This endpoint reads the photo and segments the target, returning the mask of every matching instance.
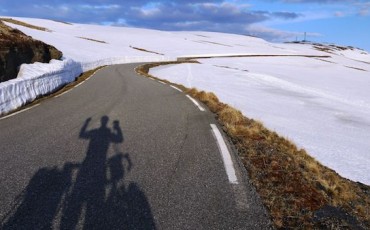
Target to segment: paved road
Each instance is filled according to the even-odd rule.
[[[104,68],[80,86],[57,98],[52,98],[31,109],[0,121],[0,221],[3,229],[183,229],[269,229],[269,221],[263,208],[253,189],[245,179],[245,173],[232,155],[231,159],[236,170],[237,183],[231,183],[224,165],[223,158],[210,125],[216,123],[213,115],[207,111],[202,112],[186,95],[169,86],[136,75],[133,68],[138,65],[130,64]]]

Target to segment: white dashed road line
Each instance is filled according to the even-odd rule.
[[[182,90],[172,85],[171,86],[171,87],[180,92],[184,92]]]
[[[54,97],[57,98],[58,98],[62,96],[63,95],[68,94],[66,93],[70,92],[70,90],[68,90]]]
[[[238,180],[237,179],[235,170],[234,165],[232,161],[230,153],[222,136],[221,133],[215,124],[211,124],[211,127],[216,139],[222,156],[225,169],[230,183],[233,184],[238,184]]]
[[[85,81],[83,81],[81,82],[72,88],[76,88],[83,84]]]
[[[188,97],[199,109],[199,110],[204,112],[205,110],[195,99],[188,95],[185,96]]]

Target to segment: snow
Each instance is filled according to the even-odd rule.
[[[15,19],[47,28],[53,32],[40,31],[9,23],[5,23],[12,27],[19,29],[28,35],[52,45],[62,51],[64,55],[62,61],[52,60],[50,64],[37,63],[29,65],[22,65],[17,78],[0,84],[0,115],[11,111],[18,108],[28,102],[33,100],[39,96],[47,94],[72,81],[83,72],[100,66],[125,63],[144,62],[171,61],[177,59],[166,56],[140,52],[129,47],[129,41],[136,41],[140,37],[145,34],[145,30],[134,29],[120,30],[120,28],[85,25],[70,25],[53,21],[38,19],[17,18],[13,17]],[[106,44],[80,38],[79,37],[101,40],[106,39]],[[123,36],[127,33],[131,34],[130,40],[124,40]],[[101,29],[103,30],[99,33],[95,33]]]
[[[333,55],[332,58],[325,59],[301,57],[255,57],[198,59],[202,64],[186,64],[165,66],[154,68],[149,72],[154,76],[191,87],[213,92],[224,102],[235,107],[248,117],[262,121],[266,126],[293,141],[300,147],[306,149],[310,155],[347,178],[370,185],[370,160],[369,156],[370,144],[369,138],[370,134],[370,65],[360,61],[355,61],[339,55]],[[354,69],[348,67],[355,67],[363,70]]]
[[[242,111],[246,116],[262,121],[266,126],[293,141],[322,163],[335,170],[344,177],[370,185],[370,140],[370,92],[367,88],[370,84],[370,56],[367,52],[357,49],[337,49],[331,45],[329,52],[324,52],[317,49],[314,44],[275,44],[253,37],[221,33],[203,32],[169,32],[132,28],[76,24],[67,24],[43,19],[21,18],[12,18],[46,28],[52,32],[46,32],[6,23],[37,39],[52,45],[63,52],[63,60],[59,61],[54,60],[49,64],[38,63],[21,66],[21,71],[16,79],[0,84],[0,114],[6,113],[73,80],[82,72],[104,65],[137,62],[149,62],[174,60],[187,57],[197,58],[202,64],[187,64],[163,66],[151,70],[151,74],[186,86],[214,92],[222,101],[231,105]],[[202,57],[211,56],[216,58],[202,59]],[[242,55],[250,57],[228,57]],[[143,49],[148,52],[141,51],[135,48]]]
[[[41,31],[5,22],[5,24],[18,29],[32,37],[54,46],[63,52],[63,60],[59,62],[54,62],[50,65],[27,65],[27,71],[21,71],[16,79],[0,84],[0,115],[11,111],[40,96],[56,89],[62,85],[74,80],[81,72],[93,69],[99,66],[124,63],[141,62],[172,61],[181,56],[189,56],[209,54],[216,55],[231,54],[235,55],[256,54],[297,54],[297,49],[291,49],[287,46],[276,44],[271,44],[261,39],[231,34],[204,32],[168,32],[153,30],[132,28],[77,24],[68,24],[49,20],[39,19],[11,17],[14,19],[45,28],[49,31]],[[41,76],[46,79],[50,74],[50,81],[38,82]],[[76,67],[65,63],[75,62]],[[149,52],[141,51],[133,48],[145,49]],[[67,71],[74,75],[61,74]],[[318,51],[309,51],[314,53]],[[74,68],[70,70],[65,68]]]

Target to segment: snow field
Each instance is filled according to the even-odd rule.
[[[244,51],[242,54],[259,53],[266,51],[277,53],[294,53],[294,50],[285,49],[271,49],[271,44],[260,39],[229,34],[202,32],[167,32],[152,30],[131,28],[76,24],[68,24],[49,20],[11,17],[21,21],[46,28],[52,32],[41,31],[5,22],[9,26],[20,30],[26,34],[53,46],[62,51],[64,60],[60,62],[53,61],[49,66],[37,63],[32,65],[25,65],[20,72],[17,79],[0,84],[0,115],[11,111],[34,99],[38,96],[46,94],[75,79],[81,72],[93,69],[99,66],[106,65],[139,62],[173,61],[179,56],[188,55],[201,55],[209,53],[226,53],[239,54]],[[138,50],[133,47],[149,51],[147,52]]]
[[[248,117],[262,121],[269,128],[295,142],[298,146],[307,150],[309,154],[325,165],[335,170],[344,177],[370,185],[370,160],[369,156],[370,144],[370,92],[367,88],[370,84],[370,65],[362,62],[358,62],[334,55],[330,60],[332,63],[312,58],[296,57],[263,57],[229,58],[200,59],[201,64],[186,64],[165,66],[154,68],[149,72],[154,76],[190,87],[194,87],[203,90],[213,92],[224,102],[240,110]],[[362,67],[365,71],[345,67],[348,66]]]

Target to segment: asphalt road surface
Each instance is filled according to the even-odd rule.
[[[114,65],[103,69],[79,86],[56,98],[52,98],[31,109],[0,120],[0,213],[1,229],[267,229],[271,228],[269,219],[253,187],[249,184],[245,171],[235,158],[235,154],[229,144],[223,145],[217,141],[217,134],[210,124],[217,124],[213,114],[206,109],[202,111],[183,93],[167,85],[137,75],[133,69],[139,64]],[[230,151],[231,155],[223,155],[225,149]]]

